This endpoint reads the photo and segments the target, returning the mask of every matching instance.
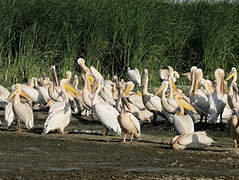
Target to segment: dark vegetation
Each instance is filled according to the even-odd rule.
[[[65,0],[0,0],[0,77],[2,81],[12,83],[26,80],[34,76],[39,76],[43,71],[49,73],[51,64],[56,66],[61,77],[66,70],[70,70],[74,73],[81,73],[76,61],[80,57],[85,58],[87,65],[93,65],[107,78],[111,78],[114,73],[124,78],[128,66],[137,67],[141,72],[144,67],[149,68],[151,81],[154,85],[158,83],[157,70],[170,65],[180,73],[188,71],[192,64],[202,68],[207,78],[213,78],[213,73],[216,68],[221,67],[227,72],[234,66],[238,67],[239,37],[239,3],[230,3],[226,2],[216,3],[209,3],[201,1],[196,3],[183,3],[175,4],[152,0],[133,0],[129,1],[121,0]]]

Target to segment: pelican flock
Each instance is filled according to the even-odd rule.
[[[124,132],[123,143],[127,142],[127,134],[131,135],[130,142],[133,142],[133,138],[139,139],[143,137],[141,125],[151,123],[155,126],[159,125],[161,120],[170,123],[175,130],[176,136],[172,138],[170,145],[175,149],[201,149],[211,145],[215,141],[204,131],[195,131],[196,122],[204,120],[212,124],[219,124],[228,120],[233,139],[234,146],[238,155],[237,145],[239,138],[238,121],[239,115],[239,96],[237,84],[237,71],[234,66],[224,80],[225,74],[224,70],[219,68],[215,70],[214,79],[204,79],[202,69],[195,66],[191,67],[189,72],[181,74],[188,78],[190,85],[188,91],[182,90],[176,85],[179,78],[179,73],[170,66],[164,69],[160,69],[158,74],[161,81],[159,89],[151,93],[148,87],[150,71],[146,67],[143,71],[142,88],[141,85],[141,76],[140,72],[137,68],[133,69],[128,68],[126,74],[130,81],[123,79],[119,79],[116,75],[111,79],[104,79],[104,77],[95,67],[91,66],[87,67],[86,62],[83,58],[79,58],[76,62],[83,71],[79,74],[74,74],[70,71],[66,71],[64,79],[58,79],[57,70],[53,64],[51,67],[51,79],[44,72],[40,78],[32,77],[28,83],[18,83],[13,85],[11,91],[0,85],[0,107],[5,110],[5,117],[2,121],[2,126],[9,127],[15,120],[17,123],[17,132],[21,133],[22,129],[34,129],[34,110],[48,110],[48,115],[43,125],[42,134],[54,133],[57,129],[62,134],[66,134],[73,115],[87,116],[91,119],[99,121],[103,128],[103,135],[108,135],[110,131],[115,135],[120,135]],[[227,82],[230,84],[227,90]],[[135,86],[139,89],[134,91]],[[75,78],[71,80],[72,75]],[[82,81],[78,80],[82,77]]]

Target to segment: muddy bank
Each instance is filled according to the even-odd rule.
[[[101,134],[102,128],[99,123],[80,120],[74,117],[69,127],[66,127],[70,134],[62,135],[55,132],[43,136],[41,134],[44,122],[47,116],[47,112],[34,112],[35,122],[35,127],[30,133],[24,129],[22,134],[16,134],[14,123],[10,129],[0,128],[1,143],[0,141],[0,177],[3,179],[162,179],[172,179],[189,177],[190,178],[206,178],[229,179],[236,179],[239,175],[238,160],[232,148],[232,140],[228,135],[227,130],[221,131],[217,129],[211,130],[207,130],[209,136],[215,140],[215,144],[205,150],[190,150],[178,151],[171,149],[169,143],[171,139],[175,134],[173,128],[166,125],[162,125],[155,127],[151,125],[144,125],[142,128],[142,138],[133,143],[122,144],[123,136],[117,136],[112,133],[108,136],[103,137]],[[3,111],[0,111],[0,118],[4,118]]]

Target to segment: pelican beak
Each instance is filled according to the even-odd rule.
[[[70,82],[71,77],[71,73],[69,72],[67,72],[66,76],[67,82]]]
[[[22,96],[27,99],[27,100],[32,101],[32,98],[26,93],[22,90],[20,94]]]
[[[127,107],[129,111],[131,111],[131,107],[129,103],[128,102],[127,98],[126,97],[122,97],[122,103],[124,103]]]
[[[230,80],[231,78],[235,76],[235,72],[231,71],[226,78],[226,81]]]
[[[222,93],[224,93],[224,76],[220,74],[221,83],[221,87],[220,88]]]
[[[190,76],[191,73],[189,72],[181,74],[184,76]]]
[[[80,58],[78,60],[78,64],[82,67],[85,72],[89,72],[90,71],[88,67],[85,66],[85,62],[84,59]]]
[[[95,78],[88,73],[87,74],[87,78],[89,81],[91,86],[95,85],[94,84]]]
[[[194,85],[192,94],[195,95],[195,93],[198,89],[199,83],[201,77],[202,76],[198,73],[193,72],[192,77],[193,80],[194,78]]]
[[[229,93],[227,85],[227,82],[225,80],[223,86],[223,92],[224,90],[225,94],[228,94]]]
[[[100,85],[100,81],[98,80],[96,80],[93,87],[93,94],[99,86]]]
[[[164,84],[162,84],[159,89],[158,89],[154,95],[155,96],[156,96],[162,92],[166,87],[166,85]]]
[[[58,88],[59,87],[59,83],[57,75],[55,70],[55,66],[52,67],[53,78],[53,82],[55,82],[55,84]],[[54,86],[53,85],[53,87],[54,87]]]
[[[77,96],[81,96],[80,97],[82,96],[81,93],[70,84],[69,83],[65,83],[64,85],[64,89],[75,98],[77,98]]]
[[[44,107],[46,108],[50,106],[53,102],[53,100],[52,99],[48,99],[46,105]]]
[[[178,99],[179,102],[182,107],[186,109],[191,111],[195,111],[195,108],[190,104],[183,99]]]
[[[206,83],[206,85],[208,88],[210,94],[212,94],[214,91],[213,87],[210,85],[212,84]]]
[[[124,93],[127,97],[128,96],[133,88],[133,85],[131,84],[126,84],[126,89],[125,87]]]
[[[13,89],[13,90],[9,95],[7,99],[8,100],[10,100],[15,94],[19,93],[20,89],[21,88],[17,87]]]
[[[173,80],[170,78],[170,83],[172,87],[174,92],[178,92],[177,88]]]

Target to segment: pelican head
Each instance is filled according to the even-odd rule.
[[[53,81],[57,87],[59,87],[59,83],[58,78],[56,73],[56,69],[55,66],[51,66],[51,68],[53,76]]]
[[[220,85],[220,87],[219,91],[223,93],[224,93],[224,78],[225,74],[223,69],[219,68],[215,71],[214,75],[217,81],[217,83],[221,84]]]
[[[232,77],[236,77],[234,78],[237,79],[237,71],[235,67],[232,67],[231,71],[226,78],[226,81],[230,80]]]
[[[70,82],[70,78],[71,80],[72,75],[71,71],[66,71],[66,78],[68,82]]]
[[[90,72],[89,68],[85,65],[85,60],[83,58],[79,58],[77,61],[78,64],[82,67],[85,72]]]
[[[124,93],[127,97],[134,88],[134,83],[132,81],[128,81],[130,82],[127,82],[125,86]]]
[[[74,75],[73,84],[72,82],[73,87],[77,88],[79,81],[78,75]]]
[[[19,84],[17,84],[13,86],[13,90],[12,91],[9,95],[7,99],[8,100],[9,100],[15,96],[16,95],[20,95],[26,98],[27,100],[32,101],[31,97],[28,96],[30,95],[28,95],[23,91],[21,89],[21,85]]]

